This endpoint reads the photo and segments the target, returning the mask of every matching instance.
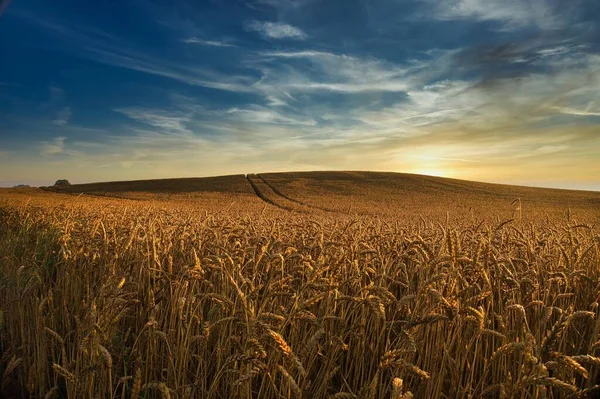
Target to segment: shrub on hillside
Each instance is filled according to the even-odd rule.
[[[68,180],[64,179],[60,179],[56,181],[54,185],[57,186],[66,186],[70,185],[70,182]]]

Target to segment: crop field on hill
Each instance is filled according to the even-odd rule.
[[[0,396],[6,398],[396,398],[586,398],[600,395],[600,193],[513,187],[420,176],[376,173],[334,172],[244,175],[207,179],[189,179],[76,185],[52,190],[30,189],[0,190]]]

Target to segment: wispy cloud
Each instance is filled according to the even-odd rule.
[[[511,30],[530,26],[534,26],[545,29],[556,29],[562,25],[562,19],[558,16],[560,15],[548,0],[446,0],[442,1],[436,0],[423,0],[433,8],[435,17],[444,20],[450,20],[465,19],[485,21],[494,21],[502,24],[505,29]]]
[[[255,60],[255,67],[261,71],[264,77],[254,87],[267,89],[275,87],[286,92],[301,91],[327,91],[343,93],[382,92],[403,92],[409,89],[407,69],[399,66],[374,59],[366,59],[326,52],[312,51],[304,51],[286,52],[265,52],[260,54],[262,58]]]
[[[72,111],[70,107],[63,107],[56,115],[55,119],[51,122],[54,124],[58,126],[63,126],[68,124],[72,114]]]
[[[423,160],[444,161],[465,163],[478,163],[481,161],[470,159],[453,158],[425,155],[413,155],[415,158]]]
[[[48,87],[48,88],[50,95],[50,99],[48,100],[52,103],[58,103],[64,101],[65,95],[64,89],[61,89],[63,88],[56,86],[52,85]]]
[[[154,127],[162,134],[168,134],[191,135],[192,133],[186,125],[191,122],[191,114],[179,112],[168,112],[163,110],[157,109],[131,108],[126,109],[115,109],[114,111],[118,112],[138,122]]]
[[[233,92],[248,92],[253,91],[248,87],[254,82],[255,78],[227,73],[220,73],[198,66],[192,62],[180,62],[169,60],[133,49],[133,46],[126,43],[100,31],[87,32],[83,30],[75,30],[65,25],[43,20],[35,16],[28,14],[26,18],[52,31],[69,44],[63,51],[72,53],[77,56],[90,59],[101,63],[164,77],[192,85]]]
[[[249,86],[254,80],[254,78],[244,76],[224,74],[188,65],[179,64],[175,62],[167,61],[157,58],[121,48],[106,48],[102,46],[84,48],[88,57],[102,63],[173,79],[190,85],[199,86],[225,91],[238,92],[248,92],[252,91]]]
[[[301,118],[297,116],[286,115],[263,106],[255,105],[244,109],[234,108],[229,109],[225,112],[225,116],[229,116],[239,121],[247,123],[266,124],[289,125],[299,125],[314,126],[318,123],[310,118]]]
[[[289,39],[302,40],[307,38],[307,35],[300,29],[294,26],[285,23],[263,22],[254,20],[246,23],[245,26],[248,31],[255,31],[268,38],[277,39]]]
[[[46,156],[51,155],[55,155],[63,153],[65,149],[65,143],[66,137],[56,137],[51,141],[46,141],[41,143],[41,154]]]
[[[600,106],[596,105],[595,101],[591,101],[585,109],[577,109],[566,107],[551,107],[562,114],[578,116],[600,116]]]
[[[204,46],[217,47],[238,47],[237,45],[230,43],[221,41],[207,40],[196,37],[189,37],[191,38],[184,39],[183,42],[187,44],[195,44]]]

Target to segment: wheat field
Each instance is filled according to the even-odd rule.
[[[307,189],[304,198],[300,191],[308,183],[283,183],[290,176],[249,176],[262,191],[276,203],[296,208],[270,205],[253,194],[250,185],[228,196],[215,189],[207,194],[131,193],[103,196],[44,192],[40,190],[7,190],[0,192],[0,368],[3,398],[367,398],[592,398],[600,393],[600,236],[593,224],[600,220],[596,196],[561,208],[560,194],[528,208],[512,198],[472,195],[461,197],[461,207],[448,212],[447,198],[417,206],[424,198],[418,197],[400,211],[385,195],[369,214],[366,200],[343,200],[341,189],[325,199]]]

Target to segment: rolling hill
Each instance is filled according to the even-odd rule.
[[[490,212],[503,217],[544,218],[579,215],[598,220],[600,211],[600,192],[539,188],[485,183],[412,174],[377,172],[290,172],[194,178],[147,180],[80,184],[46,188],[54,192],[115,197],[143,200],[198,201],[215,206],[237,204],[241,206],[273,206],[286,211],[403,216],[411,215],[433,216],[450,215],[456,217],[480,217],[489,216]]]

